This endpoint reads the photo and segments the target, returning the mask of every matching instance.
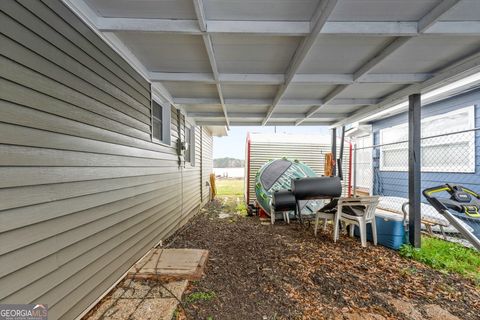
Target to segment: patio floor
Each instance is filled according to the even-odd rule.
[[[246,217],[233,213],[234,204],[216,201],[204,209],[181,230],[167,241],[166,245],[173,248],[196,248],[209,250],[210,254],[205,276],[202,280],[191,283],[183,297],[184,310],[176,314],[178,319],[202,319],[477,319],[480,311],[480,288],[473,283],[458,276],[443,274],[419,263],[402,258],[396,252],[380,246],[375,247],[370,245],[364,250],[357,240],[343,236],[338,244],[334,244],[331,239],[331,230],[321,233],[318,238],[314,238],[312,228],[303,228],[295,223],[288,225],[281,223],[271,226],[261,225],[256,217]]]

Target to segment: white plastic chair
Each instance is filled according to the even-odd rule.
[[[373,196],[369,197],[347,198],[340,198],[338,201],[338,209],[335,217],[334,236],[334,243],[339,239],[339,225],[342,220],[346,227],[350,226],[350,236],[353,236],[355,225],[359,227],[362,247],[367,247],[367,231],[366,233],[367,224],[370,223],[372,227],[372,234],[374,245],[377,245],[377,234],[375,216],[375,211],[379,201],[379,196]],[[359,211],[359,215],[353,215],[345,212],[345,207],[355,208],[353,210]],[[363,208],[361,209],[357,209],[357,205]]]
[[[315,224],[314,231],[315,238],[317,236],[317,232],[320,218],[321,219],[323,219],[323,230],[325,231],[327,227],[327,224],[328,220],[332,220],[333,223],[335,220],[335,213],[333,212],[322,212],[321,209],[316,212]],[[324,201],[323,204],[325,203]]]
[[[328,220],[336,221],[335,220],[335,214],[333,213],[327,213],[319,211],[317,211],[316,216],[314,234],[316,238],[317,234],[317,231],[320,219],[323,219],[324,222],[323,227],[324,232],[326,229]]]

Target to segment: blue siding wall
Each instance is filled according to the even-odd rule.
[[[422,173],[422,189],[442,184],[447,182],[461,184],[475,191],[480,193],[480,131],[476,131],[475,138],[475,144],[476,168],[475,173],[425,172]],[[374,168],[374,194],[379,194],[389,196],[408,197],[408,179],[407,172],[379,171],[379,152],[374,152],[373,166]],[[475,105],[475,127],[480,128],[480,90],[476,90],[422,107],[422,118],[443,114],[455,110],[471,105]],[[374,144],[380,144],[379,130],[405,123],[409,120],[406,112],[401,114],[377,121],[372,123]],[[408,160],[409,159],[405,159],[405,164]]]

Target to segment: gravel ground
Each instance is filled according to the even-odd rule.
[[[332,242],[331,228],[314,238],[312,228],[303,227],[294,222],[289,225],[279,223],[272,226],[261,225],[257,217],[246,217],[230,212],[233,207],[224,201],[215,201],[204,209],[181,230],[166,241],[167,246],[181,248],[197,248],[210,250],[205,278],[190,285],[184,297],[184,310],[178,313],[176,318],[199,319],[439,319],[480,319],[480,289],[471,282],[456,275],[443,274],[419,263],[402,258],[396,252],[383,247],[370,245],[362,249],[358,240],[344,236],[336,244]],[[441,316],[431,315],[432,309],[444,312]]]

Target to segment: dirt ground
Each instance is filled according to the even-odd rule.
[[[210,250],[205,277],[201,280],[190,284],[183,298],[183,310],[177,313],[177,318],[198,319],[465,319],[480,320],[480,289],[471,282],[456,275],[443,274],[419,263],[402,258],[396,252],[380,246],[361,247],[358,240],[344,236],[336,244],[332,242],[331,229],[321,233],[315,239],[312,228],[303,227],[295,223],[287,225],[281,222],[272,226],[261,225],[257,217],[246,217],[237,214],[227,217],[233,206],[221,201],[216,201],[204,209],[181,230],[166,242],[167,246],[181,248],[197,248]]]

